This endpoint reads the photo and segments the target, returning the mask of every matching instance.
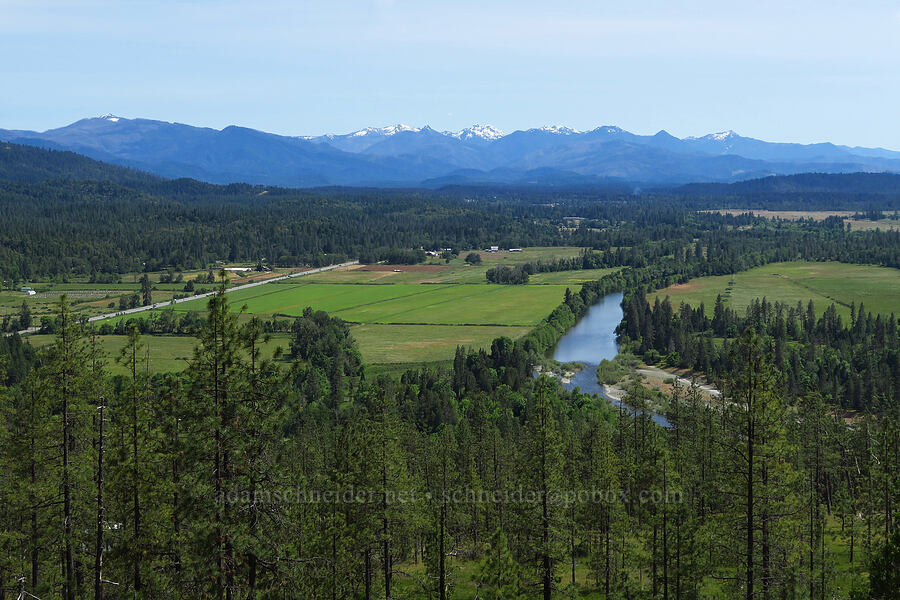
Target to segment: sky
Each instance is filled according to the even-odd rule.
[[[220,128],[234,124],[287,135],[318,135],[400,123],[451,131],[486,122],[506,131],[557,124],[583,129],[613,124],[636,133],[651,134],[663,129],[679,137],[729,130],[770,141],[831,142],[900,149],[900,0],[819,0],[815,1],[639,0],[620,1],[436,0],[0,0],[0,128],[42,130],[109,113]]]

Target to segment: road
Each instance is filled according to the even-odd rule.
[[[94,322],[121,316],[130,315],[150,310],[162,308],[178,303],[187,302],[211,296],[218,292],[213,291],[173,300],[119,311],[91,317],[87,321]],[[323,272],[343,267],[359,264],[359,260],[343,263],[280,276],[260,281],[240,285],[225,289],[226,293],[252,288],[270,283]],[[32,327],[16,332],[21,335],[37,333],[41,327]],[[12,335],[10,332],[5,335]]]

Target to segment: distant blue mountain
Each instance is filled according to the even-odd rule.
[[[359,186],[427,186],[489,184],[536,185],[631,184],[662,186],[695,182],[728,183],[769,176],[811,172],[827,173],[878,172],[900,173],[900,153],[882,149],[854,148],[827,143],[806,145],[767,142],[726,132],[681,139],[662,131],[652,136],[636,135],[611,125],[585,131],[556,126],[504,133],[488,125],[478,125],[456,132],[440,132],[428,127],[396,126],[364,129],[350,134],[309,137],[282,136],[234,126],[219,130],[146,119],[129,119],[109,115],[81,120],[62,128],[45,131],[0,130],[0,140],[78,153],[103,161],[144,170],[166,177],[190,177],[214,183],[240,182],[295,187],[334,185]]]

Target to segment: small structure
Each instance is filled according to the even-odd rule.
[[[27,296],[32,296],[36,294],[36,293],[32,288],[27,286],[24,286],[19,289]]]
[[[522,252],[523,250],[523,248],[511,248],[510,247],[509,252]]]
[[[487,252],[494,253],[499,252],[499,246],[494,245],[487,248],[484,250]]]
[[[249,267],[227,267],[223,269],[227,272],[240,273],[242,273],[251,270]]]

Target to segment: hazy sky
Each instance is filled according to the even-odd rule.
[[[487,122],[507,131],[555,123],[585,129],[610,123],[641,134],[665,129],[680,137],[733,129],[744,135],[778,141],[823,141],[900,149],[900,1],[846,0],[728,2],[724,0],[673,1],[381,0],[117,0],[0,0],[0,128],[45,129],[109,112],[221,128],[231,123],[289,135],[341,132],[401,122],[444,130]]]

